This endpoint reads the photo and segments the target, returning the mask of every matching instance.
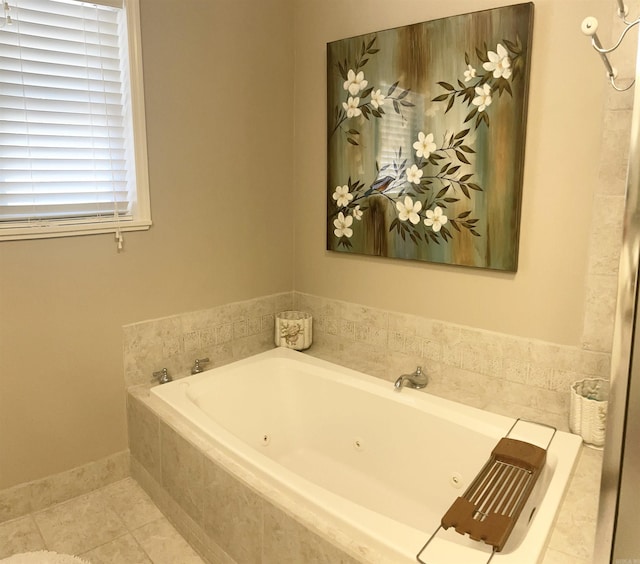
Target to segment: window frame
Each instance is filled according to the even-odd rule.
[[[32,222],[14,222],[0,223],[0,241],[8,241],[51,238],[111,233],[115,233],[116,239],[122,241],[121,233],[148,230],[152,224],[149,187],[145,100],[144,93],[140,7],[139,0],[93,0],[88,2],[122,9],[125,11],[128,54],[127,55],[129,75],[131,125],[133,140],[133,156],[135,164],[135,196],[132,200],[132,211],[130,217],[104,217],[53,219],[37,219]],[[86,0],[70,0],[79,3],[86,3]]]

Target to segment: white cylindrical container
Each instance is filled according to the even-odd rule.
[[[309,348],[312,343],[312,317],[309,313],[297,311],[285,311],[277,314],[275,318],[275,332],[274,341],[276,346],[299,350],[303,350]]]
[[[571,388],[570,415],[570,429],[574,434],[579,434],[587,445],[598,447],[604,446],[609,390],[609,381],[602,379],[586,379],[572,383]]]

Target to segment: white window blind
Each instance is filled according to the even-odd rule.
[[[119,6],[79,2],[75,0],[9,0],[0,31],[0,239],[42,237],[149,228],[150,222],[142,98],[140,60],[134,61],[135,77],[130,71],[130,55],[139,54],[139,49],[128,49],[132,15],[137,16],[137,2],[128,0],[135,10]]]

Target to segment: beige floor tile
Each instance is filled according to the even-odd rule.
[[[175,529],[164,517],[131,532],[135,538],[149,556],[154,564],[204,564],[204,562]]]
[[[127,534],[101,546],[90,551],[80,555],[84,559],[93,564],[151,564],[151,560],[147,556],[143,549],[138,544],[131,534]]]
[[[23,552],[41,550],[45,548],[45,543],[32,516],[27,516],[0,524],[0,559]]]
[[[133,530],[162,517],[162,514],[142,488],[131,478],[127,478],[99,490],[103,498],[111,509],[120,517],[129,530]]]
[[[116,514],[104,501],[99,490],[34,514],[34,518],[40,530],[48,549],[62,553],[79,554],[95,548],[113,540],[127,532],[125,526],[122,521]]]

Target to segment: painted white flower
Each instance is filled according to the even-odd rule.
[[[353,234],[353,230],[350,228],[353,222],[353,218],[350,214],[345,217],[341,211],[336,218],[333,223],[335,228],[334,233],[336,237],[345,237],[350,238]]]
[[[439,232],[443,225],[448,222],[447,216],[443,214],[443,210],[437,205],[433,210],[426,210],[426,218],[424,221],[425,226],[432,227],[434,232]]]
[[[465,82],[469,82],[470,81],[474,78],[476,77],[476,70],[473,66],[469,64],[467,68],[468,69],[464,71],[464,77]]]
[[[353,216],[356,220],[361,220],[363,213],[360,208],[360,205],[356,205],[351,211],[351,212]]]
[[[342,104],[347,114],[347,118],[357,117],[361,115],[361,109],[357,106],[359,106],[360,101],[359,97],[354,97],[349,96],[347,103],[343,102]]]
[[[386,97],[382,94],[380,89],[377,90],[372,92],[371,95],[371,103],[376,109],[383,105]]]
[[[348,91],[353,96],[357,95],[360,91],[365,89],[368,84],[368,81],[364,79],[364,74],[362,70],[356,74],[354,70],[350,69],[348,72],[347,79],[344,83],[343,88]]]
[[[492,51],[488,51],[487,55],[489,59],[489,61],[483,64],[483,68],[488,71],[493,72],[493,77],[498,78],[502,77],[507,79],[512,75],[511,62],[507,51],[499,42],[497,45],[496,52]]]
[[[475,87],[476,97],[471,101],[474,105],[478,106],[478,111],[482,112],[492,103],[491,90],[490,86],[487,84],[485,84],[480,87]]]
[[[418,213],[419,213],[422,207],[422,203],[419,201],[413,202],[412,198],[406,195],[404,202],[396,201],[396,206],[399,212],[399,220],[404,221],[409,220],[412,224],[416,225],[420,220]]]
[[[407,180],[411,183],[419,184],[423,175],[423,171],[414,164],[406,172]]]
[[[434,142],[434,137],[432,133],[427,134],[426,136],[423,132],[419,132],[418,137],[418,141],[414,142],[412,147],[416,150],[416,154],[418,158],[422,157],[426,159],[429,158],[430,154],[436,150],[437,148]]]
[[[346,207],[353,198],[353,195],[349,193],[349,187],[346,185],[342,186],[337,186],[332,196],[336,203],[338,207]]]

